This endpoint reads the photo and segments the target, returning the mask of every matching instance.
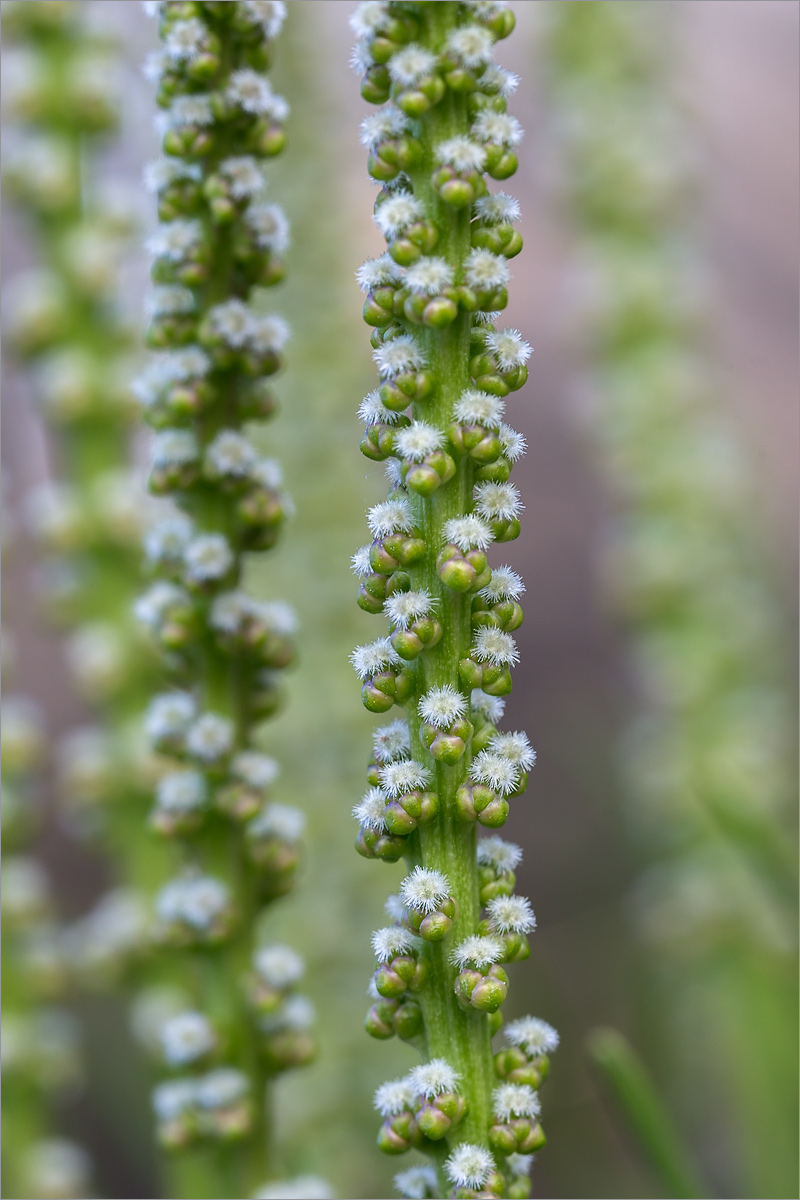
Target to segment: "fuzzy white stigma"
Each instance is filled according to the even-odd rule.
[[[279,314],[254,314],[249,336],[249,345],[259,354],[275,354],[280,352],[285,346],[289,339],[291,332],[289,324]]]
[[[366,545],[359,548],[351,557],[351,568],[353,572],[358,578],[362,578],[372,573],[372,569],[370,561],[370,546]]]
[[[471,778],[475,781],[489,787],[494,791],[504,795],[512,793],[518,785],[520,773],[517,765],[500,755],[484,750],[479,753],[472,762],[470,769]]]
[[[511,600],[516,602],[526,589],[521,576],[508,566],[492,567],[492,574],[490,582],[479,593],[480,597],[491,603]]]
[[[435,296],[452,286],[454,277],[453,269],[443,258],[432,256],[423,256],[406,271],[405,283],[413,293],[430,296]]]
[[[451,951],[451,962],[463,970],[470,965],[478,968],[485,967],[502,960],[505,950],[502,942],[496,937],[488,935],[486,936],[474,935],[465,939]]]
[[[476,632],[474,642],[473,653],[479,662],[489,661],[496,665],[505,666],[516,665],[519,661],[519,654],[513,637],[504,631],[490,626],[481,626]]]
[[[234,565],[234,554],[226,537],[221,534],[204,534],[193,539],[189,544],[184,555],[184,560],[187,579],[197,582],[205,582],[223,579]]]
[[[265,116],[279,123],[285,121],[289,112],[289,106],[284,98],[274,93],[266,77],[251,69],[243,68],[232,73],[225,95],[229,102],[256,116]]]
[[[390,894],[386,899],[384,903],[384,910],[387,916],[393,921],[398,923],[402,921],[405,914],[406,909],[401,896],[398,894]]]
[[[176,97],[167,112],[158,114],[156,118],[156,127],[165,131],[171,128],[180,128],[192,125],[205,126],[212,124],[214,119],[210,94],[193,93]]]
[[[394,239],[407,230],[410,226],[424,217],[424,210],[420,201],[410,194],[401,192],[385,200],[377,209],[374,215],[374,219],[381,231],[388,240]]]
[[[473,171],[482,171],[486,163],[486,151],[482,146],[463,136],[457,136],[440,143],[435,150],[435,157],[439,163],[450,166],[458,172],[467,173]]]
[[[526,448],[526,441],[523,435],[506,424],[501,424],[498,432],[505,457],[512,463],[516,461],[525,454]]]
[[[410,740],[407,722],[401,718],[389,724],[379,727],[373,732],[373,742],[375,761],[381,765],[405,758],[410,754]]]
[[[398,592],[389,597],[384,603],[383,610],[393,627],[405,630],[418,619],[426,617],[431,613],[434,603],[433,599],[427,591],[420,591]]]
[[[412,791],[423,789],[431,776],[428,768],[413,760],[403,760],[386,764],[379,772],[379,777],[382,789],[391,797],[397,797]]]
[[[163,738],[184,737],[196,715],[196,704],[191,694],[184,691],[175,691],[157,695],[151,700],[145,716],[144,727],[149,738],[156,740]]]
[[[213,1027],[205,1016],[198,1012],[186,1011],[177,1014],[166,1021],[161,1030],[160,1036],[165,1059],[169,1066],[184,1067],[209,1054],[215,1047],[216,1039]]]
[[[454,544],[464,553],[475,549],[486,550],[493,540],[494,535],[490,527],[475,514],[469,514],[465,516],[453,518],[445,522],[442,532],[443,541]]]
[[[219,171],[229,182],[231,194],[235,199],[244,200],[257,194],[265,187],[265,181],[256,159],[248,155],[225,158],[219,165]]]
[[[206,450],[205,461],[215,475],[233,478],[244,478],[250,473],[257,460],[256,450],[246,437],[228,428],[217,434]]]
[[[414,526],[414,517],[409,500],[405,496],[385,501],[371,507],[368,511],[367,520],[370,531],[377,539],[398,532],[410,533]]]
[[[438,871],[425,868],[418,865],[411,874],[402,881],[400,889],[403,900],[410,909],[427,913],[435,912],[446,899],[450,896],[450,885],[447,876]]]
[[[460,1076],[444,1058],[434,1058],[411,1069],[407,1078],[415,1093],[430,1099],[442,1094],[456,1091]]]
[[[509,482],[483,482],[475,485],[474,494],[476,509],[483,518],[488,521],[509,521],[517,517],[524,507],[521,502],[519,489],[513,484]]]
[[[393,378],[402,373],[419,370],[426,364],[424,355],[410,335],[402,335],[389,341],[384,342],[373,351],[373,358],[383,378]]]
[[[488,250],[479,248],[471,251],[464,263],[466,281],[470,287],[480,290],[503,288],[511,279],[511,272],[507,261],[503,256],[497,255]]]
[[[534,1161],[534,1154],[525,1155],[517,1153],[513,1153],[507,1157],[505,1165],[515,1179],[523,1179],[529,1175]]]
[[[212,877],[199,875],[172,880],[161,889],[156,898],[156,908],[159,918],[166,923],[180,922],[201,931],[209,929],[230,906],[230,893],[224,883]]]
[[[362,292],[369,292],[383,286],[395,286],[402,280],[404,272],[388,253],[376,258],[366,260],[356,272],[356,279]]]
[[[496,835],[492,835],[479,840],[477,850],[477,860],[480,865],[491,866],[496,873],[503,874],[513,871],[522,860],[522,850],[518,845],[508,842]]]
[[[476,68],[488,63],[491,58],[494,39],[490,31],[483,26],[476,24],[471,24],[454,31],[447,40],[446,47],[448,54],[470,68]]]
[[[279,34],[286,17],[286,4],[281,0],[242,0],[241,8],[244,10],[244,14],[255,24],[260,26],[266,38],[273,39]]]
[[[500,192],[482,196],[475,201],[474,212],[477,219],[482,223],[488,225],[509,224],[518,222],[522,216],[519,201],[507,193]]]
[[[524,771],[530,770],[536,761],[536,752],[532,747],[526,733],[519,731],[498,733],[493,736],[488,748],[493,752],[501,755],[516,763]]]
[[[359,678],[364,681],[388,667],[397,667],[403,665],[403,660],[396,653],[388,639],[384,638],[355,648],[350,656],[350,660]]]
[[[438,61],[435,54],[421,46],[412,44],[391,56],[387,65],[391,81],[398,83],[404,88],[413,86],[434,72]]]
[[[250,205],[245,212],[244,219],[253,236],[256,243],[260,248],[280,256],[288,249],[290,236],[289,223],[283,210],[279,205],[272,203]]]
[[[156,788],[156,799],[158,807],[163,811],[176,814],[185,814],[201,810],[207,802],[208,794],[205,776],[199,771],[190,768],[170,772],[160,779]]]
[[[394,1176],[394,1185],[400,1195],[408,1200],[425,1200],[430,1196],[434,1196],[438,1187],[438,1182],[435,1168],[431,1166],[415,1166],[400,1172]]]
[[[494,1168],[494,1161],[489,1151],[480,1145],[462,1142],[445,1161],[444,1165],[447,1176],[456,1187],[474,1190],[480,1189],[487,1180]]]
[[[184,465],[197,461],[199,454],[199,446],[195,436],[190,430],[172,429],[166,429],[157,434],[153,440],[152,451],[152,463],[154,467],[164,467],[174,465]]]
[[[452,685],[446,684],[440,687],[432,689],[421,698],[418,706],[420,714],[425,721],[437,728],[443,729],[447,728],[467,713],[467,700]]]
[[[502,1122],[509,1122],[515,1118],[526,1117],[536,1117],[540,1111],[540,1103],[539,1098],[533,1088],[526,1084],[504,1083],[494,1089],[492,1096],[493,1110],[495,1117]]]
[[[471,132],[480,142],[496,144],[508,148],[514,147],[520,143],[524,135],[524,131],[518,119],[506,113],[499,113],[491,110],[487,110],[479,114],[474,123]]]
[[[519,76],[512,72],[491,63],[485,70],[481,77],[481,87],[485,90],[495,92],[507,99],[516,92],[520,81]]]
[[[265,983],[274,988],[287,989],[299,982],[305,972],[305,964],[302,958],[297,952],[287,945],[277,943],[258,948],[253,955],[253,966],[256,972]]]
[[[255,816],[247,825],[248,835],[258,839],[273,837],[290,844],[297,843],[305,830],[306,822],[305,815],[299,810],[288,805],[271,804]]]
[[[536,928],[536,918],[529,901],[526,897],[517,895],[507,896],[500,895],[491,899],[486,906],[492,929],[500,935],[512,933],[520,934],[530,932]]]
[[[484,336],[486,347],[495,357],[501,370],[510,370],[522,366],[533,352],[533,348],[522,337],[520,331],[510,328],[505,328],[499,331],[492,329],[487,331]]]
[[[479,689],[472,689],[470,700],[471,709],[474,713],[482,715],[486,720],[495,725],[502,719],[505,709],[505,700],[501,697],[490,696]]]
[[[427,456],[443,448],[446,439],[444,433],[434,426],[422,421],[414,421],[409,425],[400,429],[395,436],[394,447],[398,456],[416,462],[421,462]]]
[[[376,389],[368,394],[361,403],[358,409],[358,416],[368,426],[378,423],[383,424],[393,425],[400,421],[402,414],[385,407],[380,398],[379,391]]]
[[[418,943],[411,932],[399,925],[394,925],[381,928],[373,932],[371,939],[372,948],[376,958],[379,963],[387,962],[398,956],[405,955],[414,949]]]
[[[554,1052],[557,1048],[559,1043],[559,1035],[553,1027],[541,1019],[530,1016],[526,1016],[510,1023],[504,1029],[504,1035],[509,1044],[522,1048],[531,1059]]]
[[[398,1115],[403,1112],[413,1111],[416,1097],[407,1077],[387,1081],[378,1087],[374,1094],[374,1108],[385,1118]]]
[[[401,136],[406,131],[408,119],[400,109],[390,104],[385,106],[377,112],[369,115],[362,120],[360,128],[360,140],[362,145],[371,152],[384,141]],[[379,225],[384,233],[383,227],[378,220]]]
[[[231,770],[234,775],[249,786],[259,790],[264,790],[270,787],[277,779],[280,773],[279,763],[272,757],[256,751],[246,750],[236,754],[231,763]]]
[[[186,737],[187,750],[192,756],[204,763],[211,763],[231,752],[234,742],[234,726],[232,721],[225,717],[209,712],[201,715],[191,726]]]
[[[359,824],[375,831],[383,833],[386,829],[385,811],[387,795],[378,787],[370,787],[359,803],[353,807],[352,814],[359,822]]]
[[[505,404],[501,398],[475,389],[467,389],[460,396],[454,408],[454,419],[460,423],[469,425],[477,424],[489,429],[498,430],[504,414]]]
[[[207,319],[214,332],[230,347],[239,349],[246,345],[250,336],[254,314],[247,304],[238,298],[234,298],[210,308],[207,314]]]

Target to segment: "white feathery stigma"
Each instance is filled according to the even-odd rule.
[[[513,484],[509,482],[502,483],[489,481],[476,484],[473,492],[477,511],[486,521],[509,521],[517,517],[524,507],[521,502],[519,489]]]
[[[371,938],[371,944],[376,960],[380,963],[388,962],[398,956],[404,956],[416,947],[417,941],[411,932],[399,925],[391,925],[374,931]]]
[[[378,1087],[374,1094],[374,1108],[385,1118],[395,1116],[407,1111],[413,1111],[416,1096],[407,1077],[388,1081]]]
[[[407,1200],[425,1200],[429,1196],[434,1196],[438,1187],[438,1182],[435,1167],[422,1165],[412,1167],[397,1173],[394,1177],[394,1185],[399,1194]]]
[[[464,26],[454,31],[447,40],[446,49],[450,56],[458,60],[467,67],[476,68],[488,63],[491,58],[494,39],[490,31],[481,25],[473,24]]]
[[[495,725],[501,720],[505,710],[505,698],[491,696],[477,688],[472,690],[470,698],[471,709],[474,713],[482,715],[484,719]]]
[[[496,933],[503,935],[512,933],[519,934],[530,932],[536,928],[536,919],[529,900],[525,897],[520,895],[505,896],[501,895],[491,899],[486,906],[492,929]]]
[[[534,350],[522,337],[520,331],[510,328],[505,328],[501,330],[488,329],[484,335],[485,344],[490,353],[494,355],[501,370],[508,371],[523,366]]]
[[[156,119],[156,123],[165,129],[174,128],[180,128],[193,125],[203,127],[211,125],[214,119],[211,102],[212,98],[209,94],[193,93],[176,97],[166,113],[159,114]]]
[[[492,576],[490,582],[478,593],[482,598],[490,602],[498,602],[510,600],[517,601],[526,589],[521,576],[508,566],[492,567]]]
[[[403,665],[403,661],[393,648],[388,638],[382,638],[355,648],[350,656],[350,660],[359,678],[363,681],[377,674],[387,668],[399,667]]]
[[[407,723],[404,719],[399,719],[385,726],[381,726],[373,731],[373,742],[375,761],[379,764],[384,764],[408,757],[410,753],[410,738]]]
[[[376,258],[367,259],[355,273],[356,279],[362,292],[369,292],[384,286],[395,286],[401,282],[404,274],[403,269],[386,253]]]
[[[219,432],[206,449],[205,462],[216,476],[236,478],[246,478],[257,460],[256,450],[246,437],[230,429],[226,429]]]
[[[206,318],[211,328],[228,346],[239,349],[246,345],[249,339],[253,325],[253,312],[246,303],[236,297],[209,308]]]
[[[534,1161],[534,1155],[530,1154],[526,1155],[517,1153],[513,1153],[506,1158],[505,1165],[515,1179],[522,1179],[529,1175]]]
[[[424,210],[421,202],[409,193],[399,193],[385,200],[375,211],[374,220],[387,240],[391,240],[403,233],[412,225],[424,217]]]
[[[244,215],[244,220],[251,232],[257,245],[261,248],[279,256],[285,253],[289,244],[289,224],[283,209],[275,203],[249,205]]]
[[[511,272],[507,261],[503,256],[495,254],[488,250],[478,248],[472,250],[467,257],[464,264],[466,281],[470,287],[480,290],[493,290],[504,287],[509,281],[511,277]]]
[[[277,761],[270,756],[256,751],[244,750],[235,755],[231,763],[231,770],[234,775],[249,786],[259,790],[263,790],[271,786],[276,780],[280,773],[280,767]]]
[[[491,63],[484,71],[481,77],[480,83],[483,90],[495,92],[507,99],[516,92],[520,81],[519,76],[508,70]]]
[[[383,610],[393,627],[405,630],[417,620],[429,616],[434,604],[434,600],[426,590],[393,593],[384,603]]]
[[[463,1143],[454,1149],[444,1163],[445,1171],[451,1182],[458,1188],[479,1190],[487,1180],[494,1168],[494,1161],[489,1151],[479,1144]]]
[[[445,522],[442,531],[443,542],[454,544],[464,553],[474,549],[486,550],[493,540],[494,535],[491,529],[481,518],[474,514],[470,514],[460,517],[452,518]]]
[[[253,313],[249,333],[248,341],[251,348],[260,354],[276,354],[283,350],[291,335],[291,330],[287,321],[278,314],[267,314]]]
[[[410,533],[414,526],[414,517],[410,502],[405,496],[375,504],[368,510],[367,519],[368,527],[375,538],[379,538],[399,532]]]
[[[471,965],[477,968],[485,967],[502,960],[505,950],[503,943],[496,937],[488,935],[472,935],[461,942],[451,952],[451,962],[462,970]]]
[[[539,1114],[541,1106],[539,1098],[533,1088],[526,1084],[502,1083],[494,1089],[492,1096],[493,1110],[495,1117],[502,1122],[509,1122],[515,1118],[528,1117],[535,1117]]]
[[[428,296],[437,296],[447,288],[452,287],[454,276],[453,269],[444,258],[433,256],[424,256],[406,270],[405,283],[413,293]]]
[[[500,113],[490,110],[485,110],[479,114],[474,123],[471,132],[481,142],[494,144],[509,148],[516,146],[520,143],[524,135],[524,130],[517,118],[506,113]]]
[[[370,151],[374,150],[381,142],[401,136],[406,131],[408,119],[405,113],[394,105],[388,104],[376,112],[364,118],[361,123],[360,130],[360,140],[362,145]],[[386,232],[376,214],[375,218],[383,232]],[[411,202],[415,203],[412,198],[408,197]]]
[[[445,1093],[451,1093],[456,1091],[461,1076],[444,1058],[434,1058],[412,1068],[407,1077],[415,1093],[429,1099]]]
[[[279,34],[286,18],[286,4],[281,0],[242,0],[241,7],[252,22],[260,26],[266,38],[273,39]]]
[[[425,358],[423,353],[410,335],[402,335],[389,341],[384,342],[374,350],[373,357],[382,378],[393,378],[402,373],[419,370],[425,366]]]
[[[489,744],[489,749],[493,752],[507,758],[518,765],[524,771],[529,771],[536,762],[536,754],[526,734],[520,731],[498,733],[493,736]]]
[[[457,422],[467,425],[478,424],[488,429],[497,430],[502,420],[505,408],[505,404],[502,398],[490,394],[476,389],[467,389],[460,396],[454,407],[454,417]]]
[[[477,199],[473,205],[476,218],[482,223],[487,225],[510,224],[519,221],[521,217],[521,211],[519,201],[507,193],[501,192],[482,196]]]
[[[442,449],[446,441],[445,434],[439,429],[423,421],[415,420],[409,425],[399,429],[394,438],[394,447],[398,456],[413,462],[421,462],[428,456]]]
[[[443,902],[450,897],[450,885],[447,876],[440,872],[417,865],[411,874],[402,881],[400,891],[405,904],[411,909],[428,914],[437,910]]]
[[[498,432],[504,455],[512,464],[525,454],[526,448],[526,440],[524,436],[507,424],[501,424]]]
[[[389,17],[389,5],[388,0],[362,0],[348,18],[350,26],[358,38],[369,38],[383,29]]]
[[[430,777],[430,772],[428,768],[414,760],[409,759],[388,763],[380,769],[379,776],[381,787],[390,797],[397,797],[412,791],[424,789]]]
[[[530,1016],[526,1016],[509,1023],[504,1029],[504,1035],[509,1044],[520,1047],[531,1059],[555,1052],[559,1044],[559,1035],[553,1027],[541,1019]]]
[[[293,845],[301,838],[306,826],[306,816],[299,810],[288,805],[271,804],[255,816],[247,825],[248,837],[259,839],[272,837]]]
[[[178,219],[161,224],[158,228],[145,242],[146,250],[156,258],[164,258],[174,262],[181,262],[196,248],[203,238],[203,228],[199,221],[191,219]]]
[[[195,537],[187,546],[184,556],[184,560],[187,578],[196,582],[204,582],[222,579],[234,564],[234,556],[228,540],[221,534],[205,534]]]
[[[256,116],[266,116],[279,123],[285,121],[289,111],[289,106],[284,98],[274,93],[266,77],[248,68],[243,68],[232,73],[225,95],[229,102]]]
[[[234,726],[232,721],[217,714],[208,712],[198,717],[187,732],[186,743],[188,752],[194,757],[204,763],[211,763],[227,754],[232,750],[234,742]]]
[[[390,409],[386,408],[380,398],[380,392],[376,389],[368,394],[361,403],[358,409],[358,416],[368,426],[379,423],[390,425],[396,424],[401,420],[402,414]]]
[[[274,988],[285,989],[293,986],[301,979],[305,971],[305,963],[301,956],[291,947],[277,943],[258,948],[253,955],[253,966],[256,972],[265,983]]]
[[[440,143],[435,149],[435,156],[437,161],[442,164],[451,166],[456,172],[465,173],[484,170],[486,162],[486,151],[484,147],[472,141],[467,137],[457,136]]]
[[[391,894],[386,899],[384,903],[384,910],[387,916],[393,921],[398,923],[402,921],[406,910],[401,896],[397,894]]]
[[[220,164],[218,170],[229,182],[231,194],[236,199],[241,200],[256,194],[264,187],[265,181],[256,159],[251,156],[235,156],[224,159]]]
[[[455,721],[465,716],[468,707],[466,698],[449,683],[438,687],[430,689],[419,701],[418,710],[423,720],[439,729],[449,728]]]
[[[387,64],[388,71],[392,81],[399,84],[403,87],[412,87],[426,77],[431,75],[435,71],[438,61],[437,56],[422,46],[415,44],[411,44],[392,55]]]
[[[476,631],[474,640],[473,653],[476,659],[480,662],[488,661],[501,666],[507,666],[516,665],[519,661],[519,653],[512,635],[494,627],[488,626],[482,626]]]
[[[387,797],[381,789],[376,787],[370,787],[359,803],[353,807],[352,814],[361,825],[378,832],[383,832],[386,828],[385,810]]]
[[[502,756],[485,750],[479,753],[472,762],[470,769],[471,778],[476,782],[482,784],[503,795],[508,795],[514,792],[518,786],[520,775],[519,766]]]
[[[520,847],[513,843],[508,842],[495,834],[478,840],[477,859],[479,864],[489,866],[499,874],[506,874],[514,870],[522,860],[522,851]]]
[[[366,545],[357,549],[351,557],[351,568],[353,572],[358,578],[362,578],[370,574],[372,571],[370,560],[370,546]]]
[[[195,18],[185,20],[178,20],[170,25],[164,39],[167,53],[170,58],[177,60],[190,60],[196,57],[200,50],[206,34],[206,29],[202,22]]]

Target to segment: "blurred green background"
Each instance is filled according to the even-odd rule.
[[[525,250],[515,261],[508,318],[535,346],[530,382],[509,404],[509,419],[527,437],[530,451],[515,475],[527,507],[522,537],[505,549],[528,588],[518,670],[504,725],[528,730],[540,756],[532,784],[508,822],[507,835],[526,849],[519,890],[531,896],[539,920],[531,960],[514,969],[507,1016],[533,1012],[557,1026],[563,1039],[542,1098],[549,1143],[533,1169],[535,1196],[643,1197],[671,1195],[589,1058],[586,1037],[600,1025],[620,1029],[636,1048],[707,1190],[694,1195],[796,1196],[796,1076],[794,940],[753,953],[753,932],[727,912],[679,915],[666,943],[641,921],[643,871],[675,855],[675,824],[640,820],[619,751],[646,700],[631,664],[631,633],[610,595],[606,546],[619,509],[607,452],[579,415],[592,348],[578,291],[584,233],[563,198],[574,194],[562,84],[587,64],[555,51],[553,22],[566,32],[576,10],[623,10],[665,23],[660,66],[645,63],[643,84],[678,118],[693,195],[687,210],[690,243],[705,268],[701,354],[715,383],[712,421],[739,446],[741,501],[760,551],[753,566],[770,604],[770,639],[789,658],[794,646],[797,381],[797,4],[783,0],[663,2],[513,3],[519,27],[496,57],[523,78],[511,108],[527,129],[519,173],[507,188],[522,200]],[[371,962],[368,937],[403,869],[366,862],[355,855],[350,807],[362,792],[371,718],[364,712],[346,655],[374,633],[374,620],[357,609],[348,556],[366,539],[365,508],[385,492],[383,470],[358,454],[357,402],[375,383],[353,272],[364,257],[381,251],[357,128],[366,109],[348,65],[350,4],[334,0],[291,0],[273,80],[292,105],[289,151],[270,169],[270,197],[284,204],[294,227],[288,281],[271,299],[293,323],[288,370],[278,386],[282,410],[263,438],[282,463],[298,512],[278,551],[254,573],[253,584],[263,596],[290,600],[301,613],[301,654],[286,711],[266,728],[264,745],[283,762],[283,789],[309,814],[308,859],[301,885],[269,915],[269,933],[301,948],[309,960],[308,990],[319,1008],[321,1054],[317,1064],[277,1085],[282,1174],[317,1171],[344,1197],[390,1196],[395,1161],[382,1158],[374,1144],[373,1088],[414,1061],[410,1047],[370,1041],[361,1029]],[[88,1085],[60,1117],[96,1158],[99,1196],[160,1196],[148,1124],[146,1073],[130,1040],[122,1000],[95,997],[78,1005],[87,1022]],[[35,550],[22,539],[6,574],[6,614],[18,646],[15,686],[41,701],[56,736],[84,719],[68,680],[61,645],[35,612]],[[107,0],[86,7],[123,38],[124,134],[108,153],[104,170],[135,185],[156,144],[149,126],[149,88],[136,69],[156,34],[136,5]],[[11,464],[9,508],[49,471],[52,457],[23,372],[7,365],[3,460]],[[69,917],[87,910],[115,870],[68,836],[51,811],[40,844]],[[36,257],[18,213],[4,213],[6,278]],[[781,761],[783,796],[770,819],[791,837],[794,773]],[[125,275],[126,304],[139,309],[147,278],[137,255]],[[784,712],[795,712],[793,675],[775,667]],[[589,42],[607,67],[630,43]],[[299,1125],[311,1120],[316,1131],[310,1149]]]

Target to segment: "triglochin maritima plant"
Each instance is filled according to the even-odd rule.
[[[521,248],[518,201],[501,191],[489,193],[485,176],[502,181],[515,172],[522,128],[506,107],[517,78],[491,62],[494,43],[514,29],[513,13],[501,3],[364,3],[351,19],[358,40],[353,59],[364,98],[381,107],[361,125],[372,178],[382,184],[373,212],[389,248],[358,271],[380,384],[361,404],[363,454],[386,464],[390,494],[367,514],[372,541],[353,555],[361,608],[388,617],[390,634],[355,649],[352,658],[368,711],[387,714],[397,704],[404,716],[376,730],[367,791],[353,811],[360,825],[357,847],[365,857],[406,862],[409,873],[387,907],[391,923],[373,935],[376,966],[366,1030],[378,1039],[398,1035],[418,1047],[427,1061],[377,1090],[374,1104],[383,1118],[378,1143],[390,1155],[416,1148],[430,1155],[434,1165],[402,1171],[395,1181],[404,1196],[528,1196],[531,1154],[544,1144],[537,1092],[558,1037],[548,1024],[530,1017],[508,1026],[506,1048],[491,1052],[508,987],[507,964],[526,958],[535,921],[528,899],[514,894],[514,871],[522,852],[496,835],[509,814],[509,802],[524,792],[535,755],[525,734],[497,732],[518,654],[513,634],[522,622],[522,580],[511,568],[487,563],[490,546],[519,536],[520,493],[508,479],[525,440],[505,422],[505,397],[525,384],[530,348],[518,331],[496,325],[507,300],[509,261]],[[478,825],[493,832],[478,840]]]

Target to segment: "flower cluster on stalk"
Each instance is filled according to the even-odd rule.
[[[282,703],[281,674],[293,661],[296,619],[287,604],[256,599],[243,585],[246,556],[274,546],[290,510],[278,462],[256,450],[246,426],[269,419],[276,406],[269,382],[281,369],[289,328],[266,304],[262,290],[281,281],[289,227],[281,208],[265,199],[264,162],[283,150],[288,106],[266,76],[286,5],[246,0],[235,3],[164,3],[147,6],[158,19],[161,45],[144,67],[156,87],[163,156],[148,167],[145,180],[156,196],[160,223],[151,238],[153,291],[147,340],[155,355],[134,386],[145,418],[154,430],[150,491],[173,500],[176,508],[147,535],[146,562],[153,581],[137,603],[137,614],[161,652],[170,686],[151,700],[144,723],[152,747],[164,763],[148,821],[155,834],[178,845],[182,866],[156,896],[154,935],[163,946],[204,953],[227,998],[222,1006],[201,995],[161,1025],[161,1053],[173,1076],[157,1086],[153,1102],[161,1142],[176,1149],[201,1140],[262,1139],[264,1080],[310,1060],[314,1053],[313,1009],[296,988],[304,970],[301,958],[287,946],[254,943],[254,919],[264,906],[290,889],[299,864],[302,812],[273,798],[279,763],[258,748],[255,731]]]
[[[522,580],[510,567],[489,565],[492,544],[512,540],[520,534],[521,494],[508,477],[525,448],[524,437],[506,423],[506,397],[525,383],[531,348],[518,330],[501,326],[512,260],[522,248],[517,200],[487,183],[514,174],[522,128],[506,107],[518,79],[491,61],[494,43],[512,32],[514,16],[503,3],[424,4],[366,0],[350,19],[358,39],[352,58],[364,98],[379,108],[361,123],[370,176],[380,187],[373,213],[388,248],[357,271],[379,382],[358,408],[364,424],[361,453],[385,465],[390,491],[366,516],[371,540],[352,555],[361,609],[388,618],[389,633],[356,648],[351,658],[368,712],[403,715],[376,729],[365,794],[354,807],[359,854],[392,862],[404,857],[410,871],[386,908],[391,921],[372,938],[376,961],[366,1028],[377,1039],[399,1036],[433,1056],[408,1076],[378,1088],[375,1104],[384,1121],[377,1142],[386,1153],[449,1148],[443,1167],[415,1167],[396,1176],[399,1192],[408,1197],[451,1195],[527,1196],[530,1155],[543,1144],[537,1095],[556,1036],[529,1056],[514,1043],[494,1056],[498,1081],[493,1097],[494,1125],[479,1128],[469,1117],[471,1089],[482,1086],[436,1052],[426,1020],[437,972],[453,980],[444,1020],[459,1026],[459,1013],[483,1013],[474,1037],[488,1040],[502,1025],[500,1010],[508,989],[507,964],[526,957],[535,920],[528,900],[514,894],[514,872],[522,853],[495,834],[475,842],[478,826],[494,831],[505,823],[512,800],[523,793],[536,756],[525,734],[497,730],[518,656],[514,633],[522,623]],[[435,829],[452,828],[471,861],[469,882],[456,884],[431,856]],[[464,633],[455,649],[445,634],[457,624]]]

